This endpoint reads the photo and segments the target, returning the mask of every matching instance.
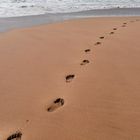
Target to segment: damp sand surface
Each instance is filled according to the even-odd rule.
[[[0,34],[0,115],[0,140],[12,140],[16,139],[25,140],[75,140],[126,140],[131,139],[140,140],[140,52],[140,43],[139,39],[140,33],[140,17],[113,17],[111,18],[94,18],[80,19],[29,28],[20,29],[7,32]]]

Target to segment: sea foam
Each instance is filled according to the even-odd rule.
[[[108,8],[106,9],[112,8],[116,8],[118,7],[123,8],[136,7],[140,7],[140,0],[0,0],[0,17],[13,17],[17,16],[34,15],[38,15],[48,13],[62,13],[73,12],[89,10],[96,9],[101,9]]]

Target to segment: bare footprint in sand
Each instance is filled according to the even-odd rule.
[[[123,23],[122,27],[126,27],[127,23]]]
[[[122,24],[122,27],[126,27],[125,23],[123,26]]]
[[[113,30],[117,30],[117,28],[113,28]]]
[[[87,53],[91,51],[90,49],[89,49],[83,50]]]
[[[26,123],[30,122],[28,121],[30,120],[26,120]]]
[[[74,78],[76,76],[73,74],[69,75],[68,74],[65,78],[67,83],[71,82]]]
[[[101,42],[96,42],[95,45],[101,45]]]
[[[103,36],[98,38],[103,39],[106,37]]]
[[[64,99],[60,98],[57,98],[50,106],[47,110],[48,112],[52,112],[61,107],[64,105]]]
[[[125,23],[127,22],[123,23],[125,25],[128,23]]]
[[[111,35],[115,33],[113,32],[108,33]]]
[[[79,65],[85,65],[89,63],[89,60],[83,60],[81,64]]]
[[[11,135],[6,139],[8,140],[21,140],[22,134],[20,131],[17,131],[17,132]]]

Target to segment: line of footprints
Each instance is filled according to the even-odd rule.
[[[62,98],[59,98],[55,99],[49,107],[48,106],[46,110],[49,112],[53,112],[60,108],[60,107],[64,106],[65,102],[66,101]],[[17,131],[11,135],[6,139],[8,140],[21,140],[22,134],[22,132],[21,131]],[[72,82],[72,81],[75,77],[75,75],[73,74],[69,74],[71,75],[67,75],[65,78],[65,82],[68,83]],[[79,64],[82,66],[90,63],[90,61],[85,59],[86,60],[84,60]],[[111,35],[115,34],[115,30],[119,29],[117,28],[113,28],[113,31],[112,31],[108,34]],[[91,49],[87,48],[89,49],[85,49],[84,52],[86,53],[90,53]],[[140,19],[138,19],[130,21],[130,23],[137,22],[135,21],[140,21]],[[97,42],[93,45],[98,46],[96,45],[100,45],[103,43],[101,42]],[[121,27],[126,27],[128,23],[124,22],[126,23],[123,23]],[[100,36],[102,37],[100,37],[98,38],[102,40],[106,38],[104,36]],[[26,122],[27,124],[27,119]]]
[[[56,110],[64,105],[64,99],[62,98],[58,98],[55,100],[54,101],[47,109],[48,112],[52,112]],[[75,75],[73,74],[69,74],[71,75],[67,75],[65,78],[66,83],[70,83],[75,77]],[[90,61],[86,59],[84,60],[80,63],[81,66],[82,64],[82,66],[90,63]],[[119,29],[117,28],[113,28],[113,31],[112,31],[108,34],[111,35],[115,34],[115,31]],[[90,53],[91,49],[89,48],[87,49],[85,49],[84,52],[86,53]],[[128,23],[126,22],[125,22],[120,26],[122,27],[126,27]],[[96,46],[97,46],[102,44],[103,43],[99,41],[94,44]],[[102,36],[98,38],[101,40],[105,39],[105,36]],[[132,22],[140,21],[140,19],[136,19],[135,21],[129,21],[131,22],[134,23]]]

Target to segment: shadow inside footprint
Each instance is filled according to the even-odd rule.
[[[83,60],[81,64],[79,65],[85,65],[89,63],[89,60]]]
[[[19,131],[11,135],[6,139],[8,140],[21,140],[22,133]]]
[[[85,52],[87,53],[91,51],[90,49],[86,49]]]
[[[96,42],[95,45],[101,45],[101,42]]]
[[[125,25],[128,23],[123,23]]]
[[[51,106],[47,109],[49,111],[47,112],[52,112],[59,108],[60,107],[64,105],[64,99],[60,98],[58,98],[51,104],[53,105],[49,105]]]
[[[110,32],[109,34],[114,34],[114,32]]]
[[[71,82],[74,78],[76,76],[72,74],[71,75],[67,75],[65,78],[67,83]]]
[[[117,30],[117,28],[113,28],[113,30]]]
[[[103,39],[106,37],[103,36],[98,38]]]

